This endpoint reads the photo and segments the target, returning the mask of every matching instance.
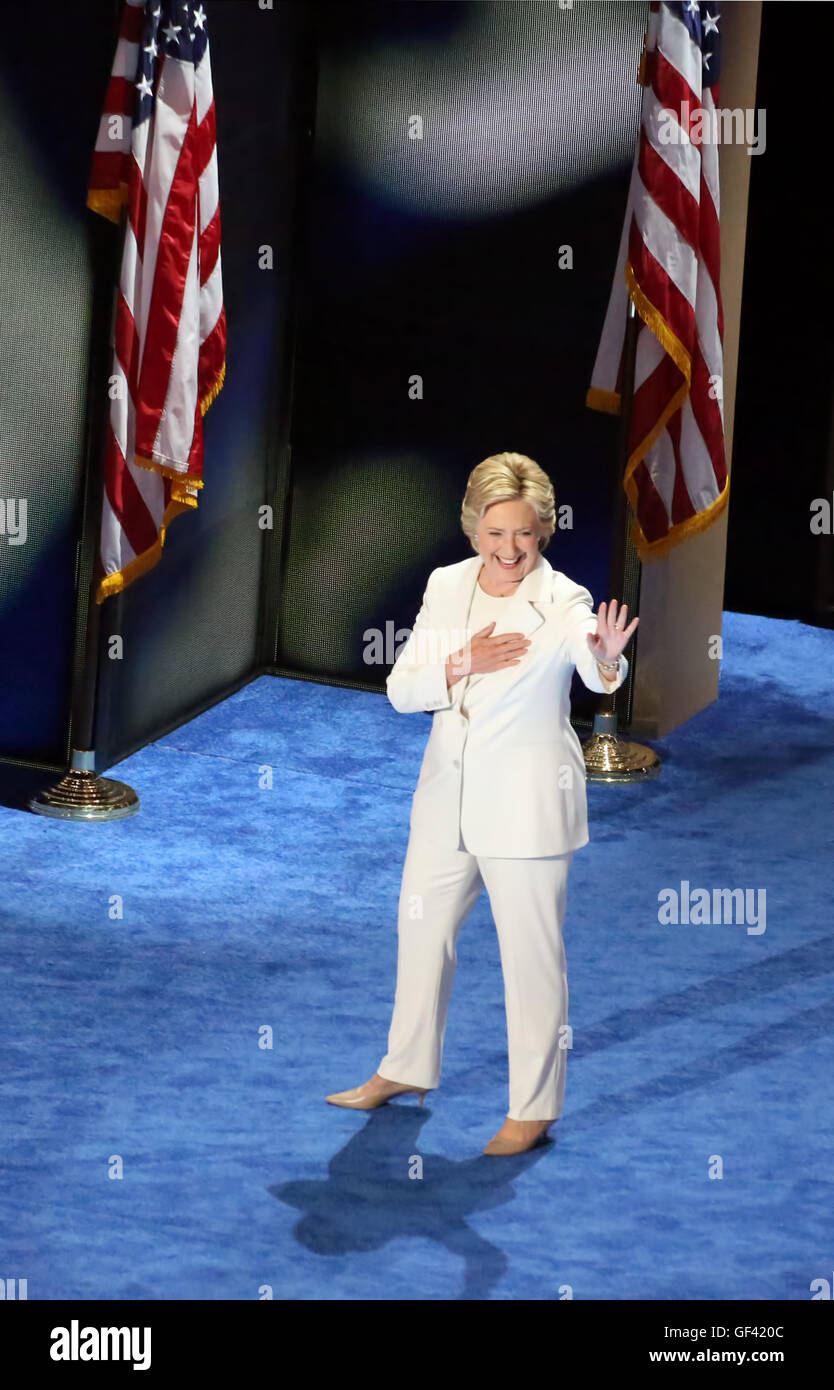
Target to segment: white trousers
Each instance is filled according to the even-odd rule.
[[[474,856],[464,849],[447,851],[436,847],[412,831],[406,854],[399,902],[397,982],[387,1052],[377,1069],[381,1076],[396,1082],[434,1090],[439,1083],[449,1002],[456,965],[456,944],[462,926],[485,885],[497,931],[503,975],[509,1058],[509,1117],[518,1120],[553,1120],[561,1116],[565,1086],[568,1002],[566,961],[562,935],[568,874],[574,853],[540,858],[503,858]]]

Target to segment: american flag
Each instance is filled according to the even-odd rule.
[[[719,97],[720,55],[718,6],[702,2],[660,3],[651,3],[642,70],[643,93],[641,123],[615,277],[587,400],[589,407],[619,413],[622,384],[622,354],[628,298],[633,300],[638,320],[633,407],[629,430],[624,485],[633,510],[632,537],[641,559],[662,555],[680,541],[712,524],[727,502],[729,482],[725,459],[723,411],[723,317],[720,290],[719,175],[716,110]]]
[[[125,206],[124,242],[115,316],[110,416],[107,433],[97,602],[122,589],[157,562],[171,517],[196,506],[202,485],[203,415],[222,387],[225,374],[226,325],[220,262],[220,219],[214,104],[204,7],[180,0],[126,0],[110,81],[93,156],[87,206],[118,223]]]

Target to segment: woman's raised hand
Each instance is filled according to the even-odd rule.
[[[637,627],[640,619],[636,617],[626,626],[628,609],[625,603],[618,608],[617,600],[612,599],[608,605],[602,601],[598,610],[596,632],[588,635],[588,643],[593,655],[598,661],[613,662],[621,654]]]
[[[450,686],[469,674],[485,674],[519,663],[529,647],[530,641],[520,632],[491,636],[490,632],[495,625],[494,620],[476,633],[464,647],[449,657],[446,664],[447,682]]]

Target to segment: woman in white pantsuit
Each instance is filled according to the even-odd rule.
[[[370,1082],[326,1098],[334,1104],[369,1110],[407,1091],[423,1095],[438,1086],[458,933],[484,885],[498,934],[504,984],[509,1056],[509,1109],[505,1123],[483,1151],[492,1154],[519,1153],[533,1146],[562,1112],[565,1085],[568,991],[562,930],[568,873],[574,852],[589,842],[583,750],[570,723],[570,684],[575,667],[589,689],[605,694],[620,687],[629,669],[622,652],[639,622],[613,599],[594,616],[590,592],[551,567],[542,554],[556,527],[553,485],[540,467],[524,455],[505,452],[482,461],[469,476],[461,514],[461,526],[478,555],[430,573],[420,614],[387,679],[388,698],[399,712],[434,711],[432,727],[414,796],[399,905],[397,983],[387,1051]]]

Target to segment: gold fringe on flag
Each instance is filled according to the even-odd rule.
[[[190,506],[196,506],[196,499],[192,499],[187,503],[171,500],[166,508],[156,542],[144,552],[136,557],[121,570],[107,576],[100,582],[96,597],[97,604],[102,603],[107,597],[124,589],[137,578],[152,568],[158,561],[165,542],[167,528],[172,518]]]
[[[127,203],[127,185],[123,182],[118,189],[92,189],[87,192],[87,205],[90,209],[117,224],[121,221],[121,208]]]
[[[186,488],[203,489],[204,479],[192,477],[180,470],[158,462],[146,456],[136,454],[133,459],[136,465],[172,480],[171,498],[166,508],[158,536],[153,545],[118,571],[106,576],[99,584],[95,603],[100,604],[109,596],[122,590],[153,567],[159,560],[165,541],[168,524],[174,517],[184,511],[198,507],[198,498],[190,495]],[[205,414],[225,384],[226,365],[224,361],[215,381],[200,401],[201,415]]]
[[[218,374],[216,381],[200,401],[201,414],[205,414],[221,390],[225,382],[226,364],[224,361]]]

